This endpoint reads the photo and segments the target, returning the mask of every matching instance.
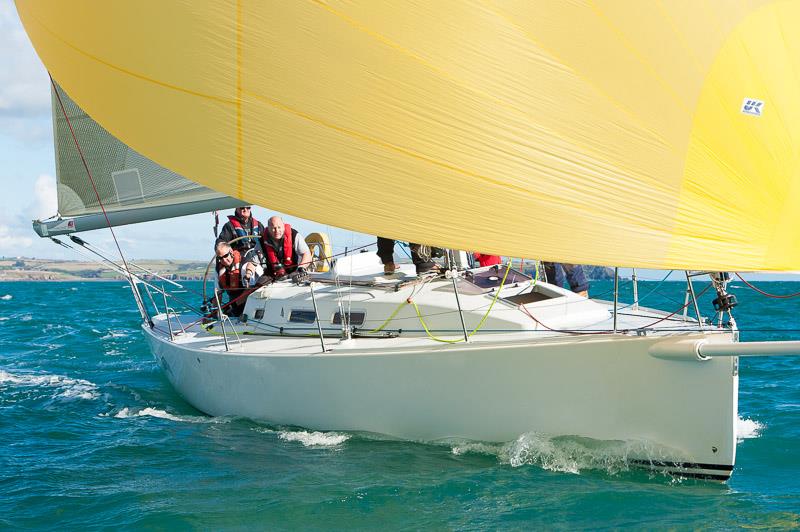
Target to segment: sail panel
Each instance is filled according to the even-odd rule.
[[[758,1],[720,6],[679,0],[667,3],[596,1],[559,2],[515,0],[484,2],[218,2],[201,5],[147,1],[134,5],[17,0],[20,16],[43,62],[70,94],[105,128],[148,157],[214,190],[303,218],[367,233],[461,249],[570,262],[642,267],[737,270],[788,270],[800,268],[800,173],[798,169],[800,36],[791,23],[800,19],[800,1]]]
[[[106,226],[98,195],[107,213],[116,214],[108,218],[113,226],[210,211],[235,206],[241,202],[195,183],[159,165],[132,149],[110,134],[75,103],[59,85],[55,84],[51,91],[53,112],[58,202],[58,215],[63,219],[86,218],[72,223],[57,221],[50,224],[50,234],[63,228],[69,232],[93,229]],[[82,152],[95,184],[89,179],[81,156]],[[81,151],[77,150],[76,139]]]

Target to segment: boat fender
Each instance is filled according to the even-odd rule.
[[[671,360],[698,361],[709,361],[711,357],[704,356],[700,354],[700,347],[708,341],[704,339],[667,339],[654,344],[648,349],[648,353],[652,356],[656,358]]]

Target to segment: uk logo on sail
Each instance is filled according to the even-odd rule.
[[[756,116],[762,116],[764,106],[764,102],[760,100],[748,98],[745,98],[742,105],[741,112],[745,114]]]

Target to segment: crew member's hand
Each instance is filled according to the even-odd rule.
[[[307,271],[304,267],[298,267],[292,276],[295,284],[300,284],[309,280],[309,275]]]
[[[254,263],[246,263],[245,279],[248,280],[248,281],[253,278],[255,271],[256,267]]]

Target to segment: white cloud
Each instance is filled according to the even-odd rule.
[[[42,144],[50,140],[52,126],[50,116],[50,82],[46,71],[35,52],[24,30],[12,0],[0,0],[0,59],[0,130],[20,144]]]
[[[24,254],[24,251],[33,245],[33,239],[29,237],[23,236],[15,229],[8,225],[0,224],[0,255],[8,255],[15,256]]]
[[[46,174],[41,174],[34,183],[33,192],[34,202],[26,213],[37,219],[45,219],[56,214],[58,209],[56,181],[54,177]]]

